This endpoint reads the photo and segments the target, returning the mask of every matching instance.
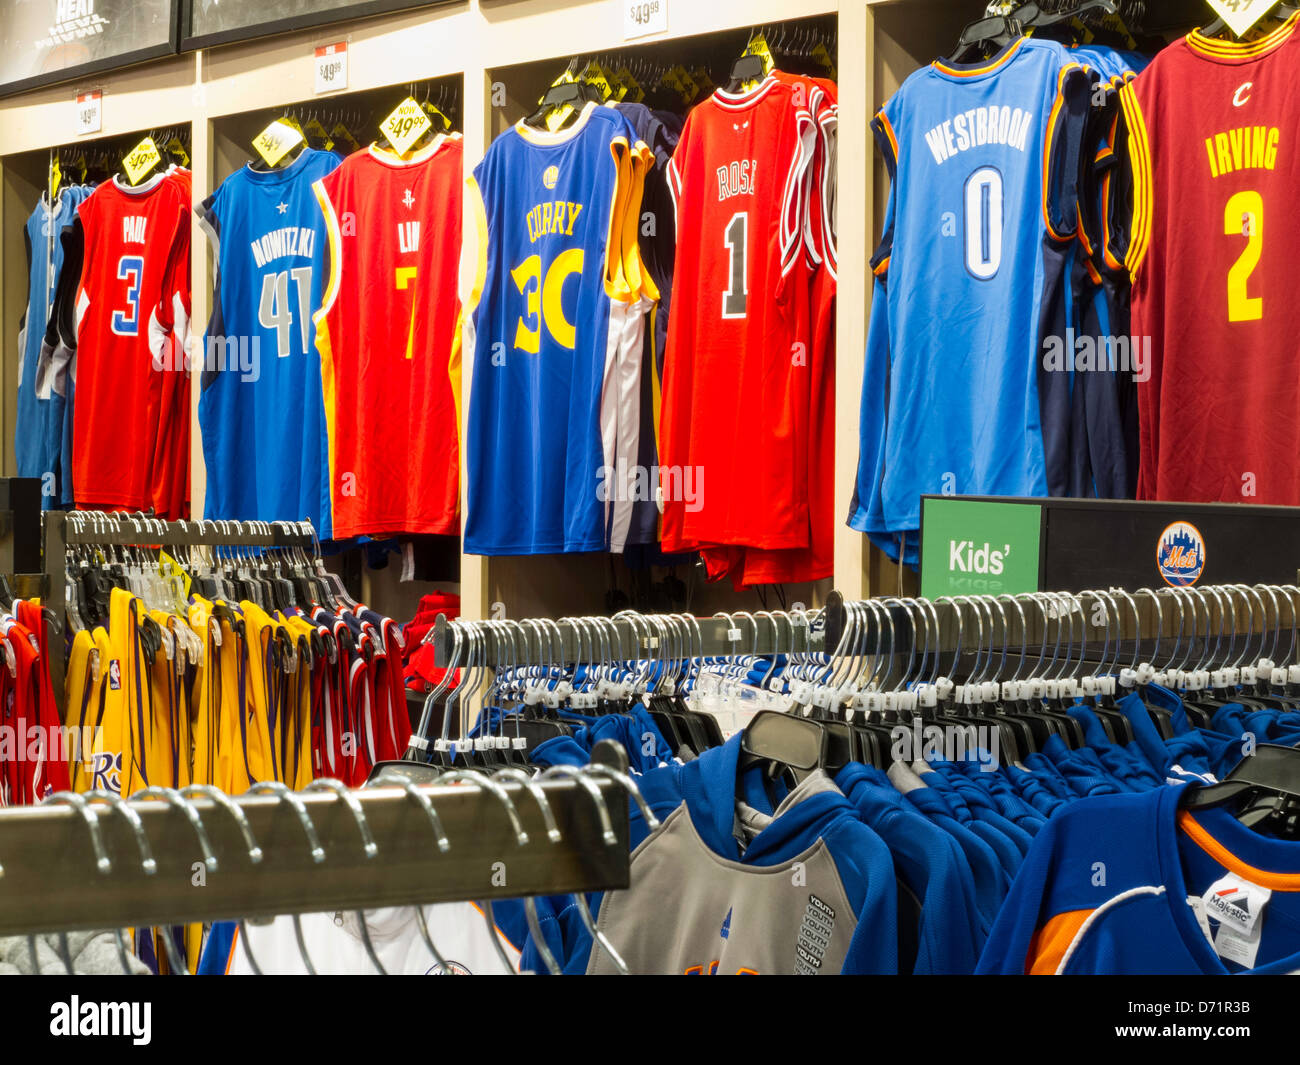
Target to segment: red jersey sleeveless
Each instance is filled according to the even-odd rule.
[[[1133,181],[1133,219],[1125,263],[1132,277],[1132,344],[1150,345],[1148,366],[1137,366],[1141,448],[1138,495],[1148,499],[1300,505],[1300,378],[1295,369],[1300,350],[1300,301],[1294,294],[1295,251],[1300,247],[1300,214],[1294,207],[1300,180],[1300,84],[1294,75],[1300,60],[1299,15],[1265,37],[1248,45],[1211,39],[1195,31],[1162,51],[1145,71],[1121,91]]]
[[[77,208],[84,248],[82,272],[76,300],[76,352],[73,368],[77,391],[73,417],[73,480],[77,506],[84,509],[147,511],[163,502],[156,492],[155,455],[160,424],[172,425],[171,406],[181,402],[188,416],[188,388],[176,389],[177,379],[188,384],[183,361],[156,359],[150,333],[159,307],[173,300],[167,284],[180,276],[173,268],[173,256],[189,250],[180,233],[189,229],[190,184],[174,174],[160,175],[136,189],[121,186],[116,179],[105,182]],[[180,517],[169,508],[158,512],[164,517]]]
[[[459,455],[457,409],[459,388],[458,275],[461,235],[462,145],[457,134],[443,137],[405,161],[375,146],[353,155],[314,186],[325,215],[330,247],[330,268],[321,310],[315,315],[328,436],[333,533],[339,539],[360,535],[459,534]]]
[[[676,208],[677,237],[672,314],[664,364],[660,429],[660,484],[664,501],[663,549],[671,553],[711,544],[787,548],[808,546],[807,450],[811,376],[806,298],[811,266],[803,242],[809,169],[816,153],[817,128],[803,89],[770,76],[747,94],[716,93],[689,114],[667,176]]]

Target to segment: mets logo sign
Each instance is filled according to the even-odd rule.
[[[1161,535],[1157,545],[1157,565],[1162,577],[1167,584],[1174,587],[1187,587],[1196,583],[1203,573],[1206,559],[1206,551],[1204,539],[1197,528],[1189,523],[1180,521],[1170,524]]]

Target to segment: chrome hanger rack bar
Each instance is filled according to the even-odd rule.
[[[792,651],[817,653],[835,646],[843,625],[842,599],[834,592],[821,611],[736,611],[711,617],[642,614],[626,611],[612,617],[558,619],[544,623],[549,638],[543,657],[552,664],[570,665],[591,659],[591,648],[602,632],[609,637],[611,647],[618,646],[641,658],[660,657],[668,654],[656,623],[667,619],[676,622],[678,650],[692,656],[766,655]],[[494,622],[453,622],[440,613],[425,642],[434,642],[436,666],[443,669],[453,665],[452,629],[455,624],[485,624],[489,637],[485,642],[486,658],[478,657],[477,664],[490,667],[515,665],[513,651],[507,642],[492,638]]]
[[[409,775],[351,791],[323,781],[296,794],[274,784],[233,799],[205,797],[204,789],[154,789],[158,798],[123,800],[97,792],[68,798],[65,792],[41,805],[0,809],[0,935],[147,927],[206,921],[617,889],[629,886],[630,861],[626,756],[606,740],[593,750],[593,767],[524,784],[471,772],[455,773],[456,781],[426,783],[428,767],[413,766]]]
[[[318,542],[312,522],[242,522],[230,520],[164,521],[150,515],[83,511],[48,511],[43,514],[43,601],[59,614],[60,625],[67,600],[65,556],[68,545],[132,545],[239,547],[271,548],[296,546],[311,550]],[[61,716],[64,709],[64,682],[66,665],[62,635],[51,632],[47,641],[51,681]]]

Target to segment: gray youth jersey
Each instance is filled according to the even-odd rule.
[[[606,895],[596,923],[623,957],[633,974],[715,974],[834,975],[841,972],[857,922],[831,854],[822,839],[787,863],[757,867],[721,858],[699,836],[683,802],[632,854],[630,889]],[[739,832],[750,838],[790,807],[819,790],[838,790],[823,772],[812,774],[788,795],[771,818],[740,803],[737,816]],[[600,945],[593,945],[588,975],[610,975],[618,971]]]

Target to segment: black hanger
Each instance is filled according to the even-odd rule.
[[[1200,35],[1208,37],[1214,37],[1219,35],[1229,28],[1225,20],[1220,16],[1208,25],[1200,29]],[[1300,7],[1289,3],[1282,3],[1277,5],[1270,14],[1284,20],[1293,16],[1300,11]]]
[[[795,785],[819,769],[834,773],[849,761],[850,751],[843,734],[837,734],[833,739],[823,723],[774,711],[759,711],[742,732],[736,784],[738,798],[742,796],[741,780],[747,771],[757,765],[765,765],[770,780],[783,774]]]
[[[946,61],[950,63],[964,63],[998,53],[1023,36],[1023,27],[1016,18],[1008,16],[998,16],[976,20],[966,25],[961,32],[957,46]]]
[[[1187,810],[1203,809],[1240,799],[1244,800],[1234,813],[1237,819],[1248,828],[1266,827],[1283,835],[1295,837],[1300,829],[1300,749],[1269,744],[1262,744],[1238,763],[1223,781],[1206,787],[1189,788],[1189,798],[1182,804]]]
[[[569,105],[580,111],[587,102],[603,102],[595,87],[579,80],[552,85],[545,94],[537,110],[524,119],[524,124],[537,128],[545,128],[545,117],[555,108],[565,105]]]

